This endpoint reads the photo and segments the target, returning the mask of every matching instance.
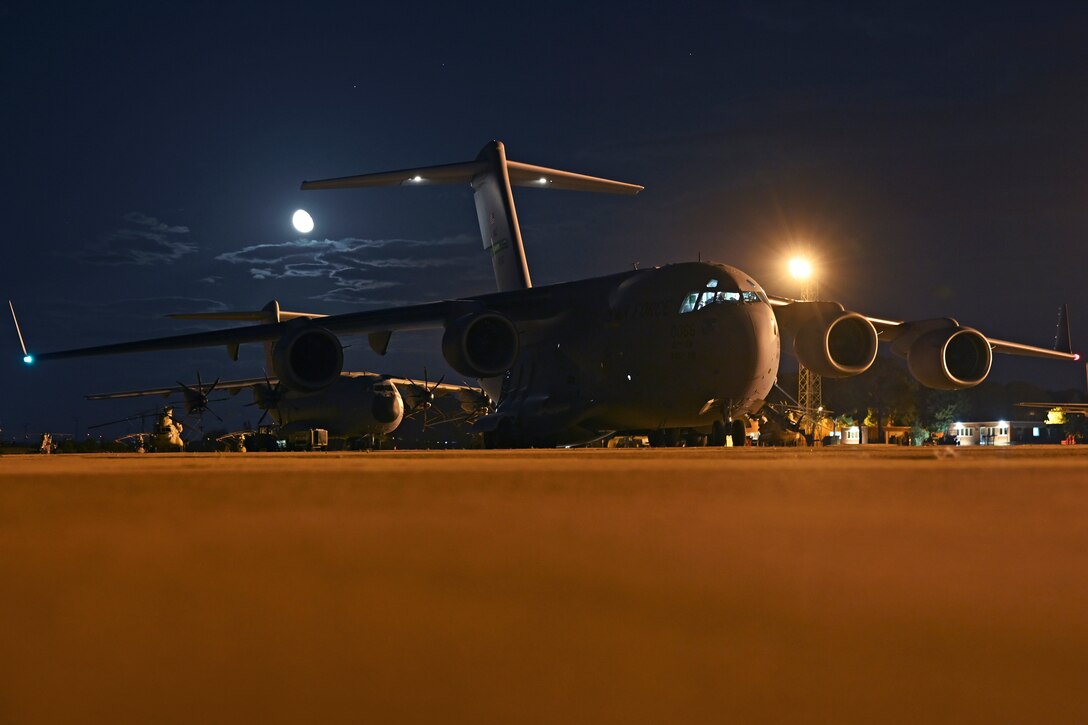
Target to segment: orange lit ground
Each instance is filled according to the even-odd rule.
[[[1088,449],[1056,447],[978,450],[928,449],[869,451],[672,450],[422,453],[3,457],[0,463],[0,722],[616,722],[1086,722],[1088,712]]]

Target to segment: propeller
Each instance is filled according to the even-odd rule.
[[[479,418],[492,412],[494,405],[490,398],[484,391],[471,388],[467,382],[463,381],[463,388],[459,393],[461,409],[464,414],[459,420],[463,420],[469,424],[473,423]]]
[[[284,392],[279,381],[273,384],[265,373],[265,384],[263,387],[259,385],[253,388],[255,401],[246,405],[246,407],[258,406],[262,408],[262,414],[257,424],[257,429],[260,429],[269,414],[270,410],[275,409],[278,413],[279,407],[283,400]]]
[[[421,412],[422,416],[423,430],[426,430],[429,424],[428,417],[428,412],[432,410],[435,399],[434,391],[441,385],[446,375],[442,375],[433,386],[429,384],[427,368],[423,367],[423,392],[417,396],[417,399],[411,410],[404,415],[405,418],[410,418]],[[443,418],[446,417],[439,408],[434,411]]]
[[[206,389],[201,379],[199,370],[196,374],[197,383],[196,387],[177,381],[182,390],[185,400],[185,407],[188,415],[197,415],[202,419],[204,413],[209,412],[222,423],[222,418],[210,408],[210,401],[209,396],[217,387],[220,381],[219,376]]]

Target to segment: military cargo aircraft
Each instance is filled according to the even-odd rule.
[[[350,438],[387,434],[397,429],[404,419],[418,412],[426,416],[436,398],[451,395],[458,397],[461,410],[466,418],[486,414],[489,403],[484,393],[478,388],[364,372],[342,372],[338,380],[319,391],[307,392],[285,387],[277,377],[265,377],[216,382],[202,393],[207,396],[212,390],[234,394],[245,389],[251,390],[255,405],[272,418],[279,432],[285,434],[317,428],[326,429],[332,438]],[[184,395],[187,413],[199,413],[199,408],[190,407],[190,396],[201,395],[199,385],[180,383],[176,386],[87,395],[87,400],[103,400],[147,396]]]
[[[265,415],[271,416],[280,434],[288,434],[318,428],[327,430],[331,438],[354,438],[387,434],[397,429],[405,418],[419,414],[426,418],[435,400],[445,396],[456,396],[465,419],[481,416],[490,410],[490,401],[480,388],[444,383],[442,377],[437,381],[419,380],[367,372],[340,372],[338,378],[320,389],[308,390],[289,384],[275,376],[203,383],[198,372],[196,384],[179,382],[174,386],[88,395],[89,401],[151,396],[182,396],[186,413],[192,415],[210,411],[209,396],[214,392],[235,394],[248,388],[252,393],[255,405],[264,411],[257,427],[263,424]],[[168,316],[177,319],[200,320],[284,322],[288,320],[315,319],[326,316],[316,313],[303,313],[281,310],[277,299],[258,311],[181,313]],[[268,367],[275,367],[274,346],[266,345]]]
[[[1066,360],[1079,359],[1071,352],[994,339],[951,318],[903,321],[866,316],[829,301],[799,301],[769,294],[749,275],[733,266],[711,262],[688,262],[533,288],[512,195],[512,186],[635,194],[643,187],[507,160],[503,143],[494,140],[472,161],[302,183],[304,190],[467,183],[473,190],[483,245],[492,260],[498,292],[409,306],[323,317],[303,317],[223,330],[46,353],[37,360],[223,345],[235,360],[240,344],[267,343],[278,380],[291,389],[315,393],[339,382],[343,363],[340,335],[367,334],[374,353],[385,354],[393,332],[430,328],[444,329],[441,350],[452,370],[480,380],[497,407],[474,423],[490,446],[568,445],[589,441],[609,433],[683,428],[709,431],[716,443],[743,426],[742,417],[759,409],[777,379],[781,348],[792,351],[803,365],[824,377],[858,375],[871,367],[881,341],[906,358],[912,375],[929,388],[954,389],[978,385],[990,373],[993,352]]]

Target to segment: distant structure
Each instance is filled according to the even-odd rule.
[[[1049,444],[1060,443],[1073,437],[1065,434],[1062,426],[1036,420],[1019,421],[998,420],[1000,421],[976,421],[956,422],[949,427],[946,435],[956,441],[956,445],[965,446],[1004,446],[1022,444]]]
[[[806,420],[811,422],[812,432],[814,436],[819,425],[819,418],[822,413],[822,380],[820,375],[798,362],[798,394],[797,401],[802,410],[802,426]],[[818,284],[814,275],[810,274],[802,279],[801,301],[814,301],[818,299]]]

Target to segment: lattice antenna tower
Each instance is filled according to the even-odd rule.
[[[798,376],[798,402],[803,408],[802,421],[806,420],[811,421],[814,435],[822,408],[822,383],[820,375],[799,363]],[[811,275],[802,281],[801,300],[806,301],[814,301],[818,299],[818,283],[815,275]]]

